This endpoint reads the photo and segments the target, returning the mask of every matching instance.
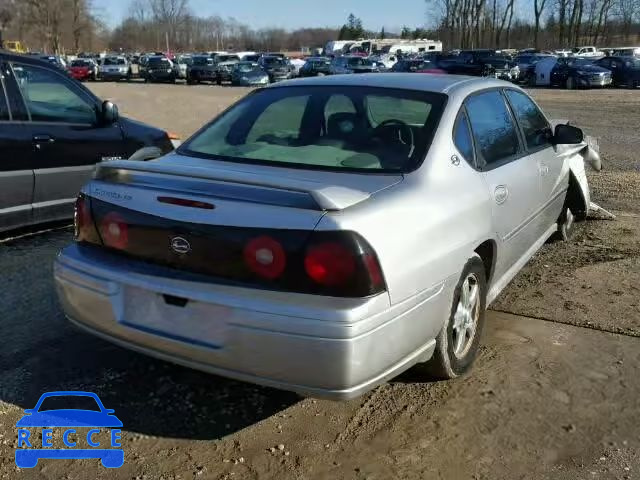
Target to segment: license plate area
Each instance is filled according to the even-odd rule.
[[[158,293],[135,287],[128,287],[123,290],[124,300],[124,309],[121,324],[145,333],[190,345],[212,349],[219,349],[223,346],[227,329],[227,320],[232,314],[228,307],[197,301],[180,296]]]

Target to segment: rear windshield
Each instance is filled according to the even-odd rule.
[[[105,58],[104,61],[103,65],[124,65],[126,64],[125,59],[121,58]]]
[[[148,62],[150,66],[169,66],[170,62],[167,58],[151,58]]]
[[[446,100],[446,96],[435,93],[368,87],[318,86],[294,86],[265,89],[247,96],[205,127],[179,149],[184,154],[243,163],[258,163],[316,169],[400,172],[413,170],[425,156]]]
[[[193,57],[193,65],[198,66],[214,65],[213,64],[213,59],[210,57]]]
[[[75,60],[71,63],[71,67],[89,67],[90,65],[90,63],[86,61],[82,60]]]
[[[355,57],[356,58],[349,58],[348,61],[348,65],[351,66],[371,66],[373,65],[371,61],[371,60],[368,59]]]

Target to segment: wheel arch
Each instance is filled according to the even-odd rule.
[[[479,255],[484,265],[485,272],[487,285],[490,285],[495,268],[497,248],[497,245],[495,241],[490,239],[485,241],[476,247],[473,251],[478,255]]]
[[[589,206],[578,180],[574,173],[570,170],[569,177],[569,185],[566,196],[565,203],[566,207],[570,208],[575,217],[579,220],[583,220],[587,217]]]

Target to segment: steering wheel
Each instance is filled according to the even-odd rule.
[[[398,136],[394,135],[393,139],[399,141],[397,142],[410,148],[408,155],[410,158],[415,148],[414,134],[412,128],[407,123],[397,119],[386,119],[375,127],[372,136],[379,138],[392,138],[383,132],[393,129]]]

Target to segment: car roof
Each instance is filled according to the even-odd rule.
[[[53,70],[51,62],[42,59],[48,56],[42,54],[32,55],[24,55],[11,53],[4,51],[0,51],[0,59],[10,62],[21,62],[19,63],[34,65],[48,68]]]
[[[372,87],[409,90],[449,94],[457,93],[466,94],[479,90],[495,87],[515,86],[511,83],[501,80],[479,77],[456,75],[417,75],[409,73],[369,73],[362,75],[340,75],[289,80],[275,84],[266,88],[276,88],[284,86],[347,86]]]

